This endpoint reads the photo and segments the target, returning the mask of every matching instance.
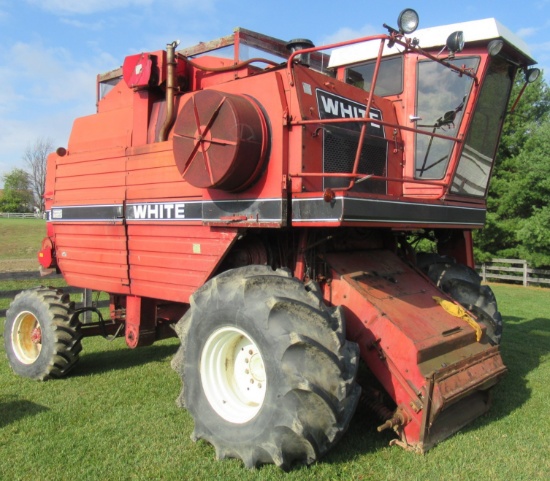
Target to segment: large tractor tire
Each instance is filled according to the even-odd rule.
[[[440,289],[448,294],[477,317],[478,322],[485,325],[487,337],[492,344],[497,345],[501,342],[503,323],[493,291],[490,287],[481,285],[481,277],[472,269],[465,265],[456,263],[453,258],[434,254],[422,253],[417,255],[417,264]]]
[[[273,463],[287,471],[296,464],[312,464],[333,446],[346,430],[355,411],[360,394],[360,387],[355,382],[359,353],[357,344],[346,341],[341,308],[328,309],[314,292],[307,291],[304,285],[284,270],[275,271],[265,266],[248,266],[227,271],[209,281],[192,296],[190,309],[179,322],[176,329],[181,340],[181,346],[173,361],[173,367],[181,376],[184,385],[177,404],[188,409],[195,421],[193,440],[204,439],[215,447],[217,458],[240,458],[248,468]]]
[[[21,376],[43,381],[53,378],[60,378],[67,374],[77,362],[82,348],[81,343],[80,323],[76,320],[71,321],[69,297],[60,290],[49,288],[39,288],[23,291],[15,297],[6,314],[4,333],[5,350],[10,364],[14,372]]]

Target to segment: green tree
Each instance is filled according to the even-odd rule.
[[[46,174],[46,167],[48,154],[53,151],[53,145],[51,140],[47,138],[38,138],[33,143],[28,145],[24,153],[23,158],[29,174],[29,178],[30,186],[34,196],[35,204],[41,213],[44,211],[44,198]]]
[[[520,100],[515,107],[514,111],[507,116],[504,123],[496,161],[496,165],[497,173],[501,162],[517,155],[521,152],[529,136],[530,130],[533,124],[540,125],[550,120],[550,88],[541,74],[537,81],[527,86]],[[511,109],[519,94],[524,85],[524,77],[523,72],[519,71],[512,91],[509,108]]]
[[[516,108],[514,113],[508,116],[505,122],[487,202],[488,206],[487,222],[484,230],[475,234],[475,253],[478,261],[484,261],[494,257],[523,258],[536,267],[550,265],[550,251],[546,239],[550,239],[550,222],[548,209],[550,205],[550,89],[541,76],[534,84],[528,86]],[[523,84],[523,80],[518,78],[513,91],[511,102],[514,102]]]
[[[34,204],[29,175],[26,171],[16,168],[3,175],[4,189],[3,195],[0,201],[0,210],[3,212],[31,212]]]
[[[535,208],[532,216],[521,223],[518,233],[518,238],[521,242],[520,253],[523,258],[527,260],[530,265],[537,267],[550,266],[550,206],[546,206],[541,208]]]

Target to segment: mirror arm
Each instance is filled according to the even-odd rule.
[[[528,84],[527,80],[523,85],[520,91],[509,112],[511,114],[514,112],[525,90]]]

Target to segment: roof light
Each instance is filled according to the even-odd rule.
[[[487,47],[489,55],[492,57],[494,57],[498,55],[502,49],[504,45],[504,43],[502,39],[495,39],[490,42]]]
[[[462,51],[464,47],[464,37],[462,31],[455,31],[447,37],[446,46],[449,51],[453,55]]]
[[[405,34],[410,34],[414,32],[418,27],[419,21],[419,17],[416,11],[410,8],[402,11],[399,15],[397,23],[400,33]]]
[[[540,69],[536,68],[532,68],[525,71],[525,81],[528,83],[532,83],[536,81],[540,75]]]

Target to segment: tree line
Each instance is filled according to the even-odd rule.
[[[47,157],[53,151],[53,144],[51,140],[46,138],[38,138],[33,143],[28,145],[23,154],[23,163],[26,168],[15,168],[2,176],[4,187],[0,201],[0,212],[22,213],[31,212],[44,213],[44,199],[46,172]]]
[[[504,125],[487,200],[488,209],[486,226],[483,230],[474,232],[474,246],[476,261],[480,262],[487,261],[495,257],[526,259],[533,267],[550,267],[550,90],[542,74],[536,82],[528,86],[512,114],[507,116]],[[41,213],[44,209],[44,193],[47,155],[54,149],[50,139],[39,138],[24,151],[23,161],[26,169],[16,168],[4,175],[4,191],[0,201],[0,212],[27,212],[35,210]],[[519,75],[512,92],[510,109],[523,85],[523,75]]]
[[[536,82],[528,86],[512,114],[506,117],[487,199],[488,209],[485,229],[474,233],[475,258],[480,263],[495,257],[525,259],[532,267],[550,267],[550,88],[541,75]],[[523,85],[523,74],[515,83],[511,98],[511,106]]]

